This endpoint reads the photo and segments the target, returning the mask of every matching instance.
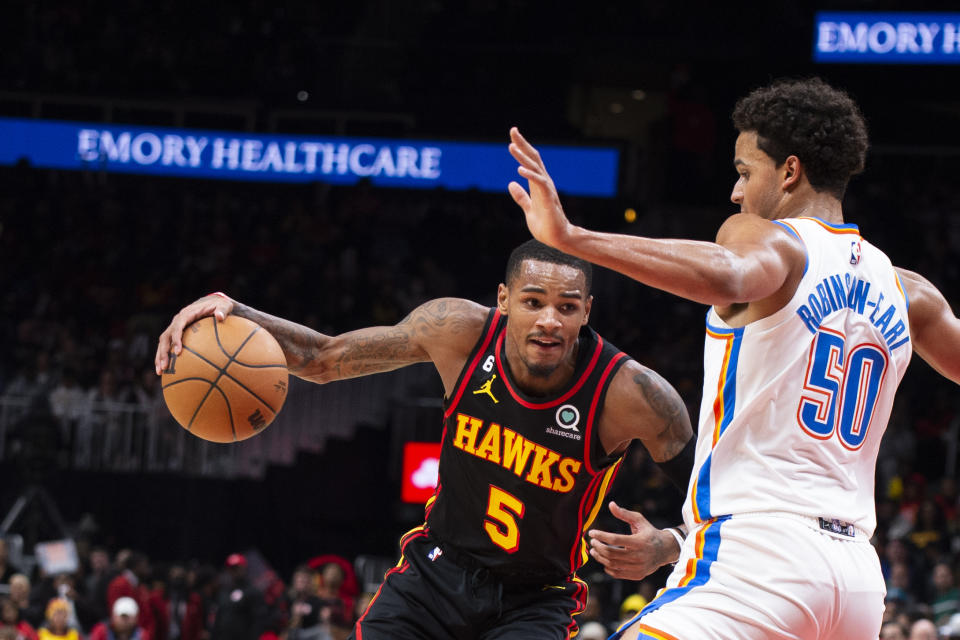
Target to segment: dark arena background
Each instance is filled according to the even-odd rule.
[[[457,296],[492,304],[510,249],[529,237],[520,211],[506,191],[514,166],[507,151],[509,127],[516,125],[533,143],[572,151],[613,150],[617,159],[607,194],[571,193],[557,180],[569,217],[593,229],[711,241],[721,221],[732,212],[733,105],[740,95],[777,77],[818,75],[849,92],[863,109],[872,138],[865,172],[853,180],[844,201],[846,218],[901,266],[926,274],[960,308],[960,58],[815,61],[819,12],[951,11],[948,2],[904,3],[862,0],[824,7],[816,3],[532,2],[528,1],[281,3],[37,3],[14,0],[4,6],[0,34],[0,526],[12,563],[29,575],[35,604],[55,591],[51,577],[66,573],[74,586],[82,628],[106,614],[91,585],[141,553],[150,563],[140,578],[170,599],[195,587],[199,576],[222,572],[227,555],[241,552],[276,610],[297,566],[340,562],[357,576],[351,598],[375,589],[404,532],[422,522],[422,504],[401,499],[405,444],[440,440],[440,379],[429,364],[321,387],[293,379],[285,408],[264,434],[223,446],[198,440],[173,422],[164,405],[152,362],[158,336],[179,308],[212,290],[329,334],[401,320],[415,305],[434,297]],[[956,477],[960,415],[959,390],[915,357],[897,399],[878,465],[876,546],[903,616],[930,616],[943,591],[932,580],[937,566],[960,569],[960,521]],[[658,371],[680,391],[694,421],[699,414],[704,308],[597,268],[591,325],[640,362]],[[633,447],[610,496],[660,526],[678,523],[682,498],[637,445]],[[411,148],[406,174],[432,175],[431,150],[478,145],[460,170],[465,183],[385,180],[369,164],[383,140]],[[623,612],[663,586],[663,569],[641,583],[613,580],[592,560],[580,573],[593,587],[589,617],[611,628]],[[284,141],[327,140],[370,150],[353,165],[316,151],[330,165],[307,178],[304,154],[267,159],[268,144],[287,154]],[[216,158],[203,170],[187,142],[203,135]],[[82,132],[58,151],[56,123],[72,123]],[[593,168],[573,153],[569,184]],[[625,531],[603,508],[596,527]],[[104,551],[112,567],[96,569],[91,550]],[[286,618],[276,613],[272,631],[282,636]],[[380,164],[400,172],[398,154]]]

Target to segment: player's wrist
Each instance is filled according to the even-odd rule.
[[[671,541],[675,542],[675,546],[669,544],[667,548],[671,549],[669,556],[673,560],[668,560],[667,564],[675,564],[679,558],[685,539],[685,533],[681,527],[669,527],[662,530],[668,533]]]

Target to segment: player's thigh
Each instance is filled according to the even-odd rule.
[[[404,547],[404,556],[397,568],[388,572],[382,585],[366,610],[355,625],[351,638],[366,640],[417,640],[473,637],[475,622],[471,619],[471,601],[464,587],[464,571],[451,563],[426,561],[424,557],[432,543],[416,540]]]
[[[587,589],[586,584],[579,580],[571,580],[558,585],[540,586],[533,586],[525,588],[505,588],[502,598],[503,610],[496,624],[480,635],[478,640],[565,640],[578,630],[574,616],[582,611],[585,606]]]
[[[873,547],[868,544],[847,544],[844,554],[835,560],[837,567],[841,569],[841,578],[842,610],[836,621],[836,625],[829,635],[825,636],[825,640],[872,640],[878,637],[884,610],[884,600],[886,593],[879,560]]]
[[[623,632],[622,638],[667,638],[709,640],[805,640],[828,638],[837,621],[844,613],[842,605],[845,601],[843,572],[864,569],[857,560],[839,560],[853,548],[870,547],[865,543],[838,541],[793,520],[764,517],[749,520],[733,519],[713,523],[704,529],[691,557],[684,557],[668,580],[667,587]]]

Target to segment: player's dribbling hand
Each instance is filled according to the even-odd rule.
[[[519,162],[518,173],[528,180],[529,193],[518,183],[513,181],[509,183],[508,190],[515,201],[524,212],[529,230],[535,239],[559,249],[570,233],[571,225],[563,211],[556,188],[538,152],[520,133],[516,126],[510,129],[511,142],[509,148],[511,155]]]
[[[175,315],[169,326],[159,337],[157,351],[155,357],[155,368],[158,376],[168,367],[170,352],[178,356],[182,349],[182,337],[183,329],[202,317],[213,316],[219,321],[223,321],[232,311],[235,305],[234,301],[227,296],[219,292],[204,297],[188,305]]]
[[[590,555],[604,566],[606,573],[618,579],[641,580],[662,566],[676,561],[679,553],[675,538],[668,532],[656,528],[640,513],[621,508],[611,500],[608,507],[614,516],[630,525],[631,534],[618,534],[597,530],[590,530]]]

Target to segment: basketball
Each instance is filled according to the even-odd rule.
[[[233,442],[247,439],[261,432],[273,421],[283,405],[287,394],[288,376],[285,357],[280,346],[270,333],[254,322],[238,316],[230,315],[222,323],[211,317],[205,317],[185,328],[182,340],[183,347],[179,356],[171,353],[168,367],[162,374],[163,397],[169,410],[178,423],[195,436],[214,442]]]

